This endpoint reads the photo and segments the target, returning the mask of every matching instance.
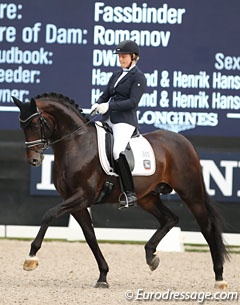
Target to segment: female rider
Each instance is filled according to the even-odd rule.
[[[93,106],[92,105],[91,112],[95,111],[103,115],[102,117],[102,121],[106,122],[112,127],[114,141],[113,150],[113,156],[115,163],[116,171],[120,178],[121,186],[124,196],[121,196],[120,205],[120,209],[125,207],[134,206],[137,200],[134,188],[133,178],[126,158],[123,152],[138,125],[137,115],[136,113],[139,102],[146,88],[146,79],[144,73],[135,65],[139,59],[139,46],[133,41],[129,40],[121,41],[113,53],[117,54],[122,69],[114,72],[101,96]]]

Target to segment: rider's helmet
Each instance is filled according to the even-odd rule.
[[[136,54],[137,57],[139,57],[139,48],[136,42],[135,42],[131,40],[125,40],[121,42],[117,45],[117,46],[114,52],[114,54]]]

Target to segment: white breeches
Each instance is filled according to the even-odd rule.
[[[107,121],[107,122],[112,129],[113,133],[114,142],[113,147],[113,156],[114,160],[117,160],[119,157],[120,153],[124,151],[135,129],[135,127],[126,123],[120,123],[114,124],[110,122],[110,120]]]

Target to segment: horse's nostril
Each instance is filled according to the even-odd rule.
[[[37,159],[33,159],[32,162],[32,163],[34,166],[38,164],[38,160]]]

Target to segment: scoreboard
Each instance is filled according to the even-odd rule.
[[[31,97],[47,92],[56,92],[61,93],[75,100],[86,112],[100,95],[114,70],[119,69],[117,57],[112,51],[121,40],[130,39],[136,41],[140,48],[140,60],[137,65],[145,73],[147,80],[147,88],[139,104],[138,119],[141,133],[158,129],[167,129],[187,135],[239,137],[240,103],[240,62],[239,19],[240,1],[232,0],[230,5],[227,0],[197,1],[186,0],[169,2],[152,0],[146,1],[79,1],[75,0],[27,1],[16,0],[0,2],[0,130],[18,129],[18,109],[14,106],[11,95],[27,102]]]

